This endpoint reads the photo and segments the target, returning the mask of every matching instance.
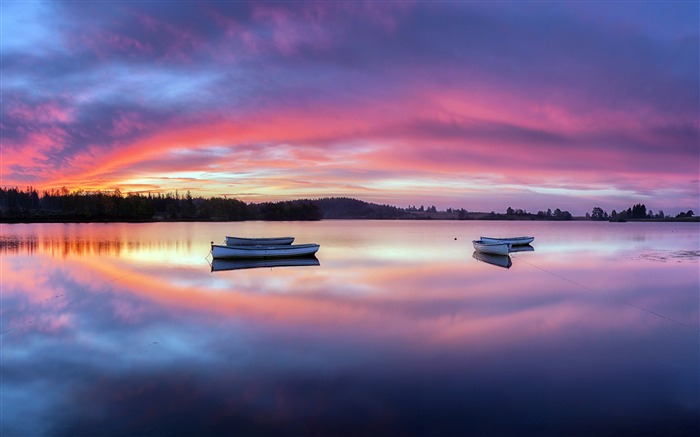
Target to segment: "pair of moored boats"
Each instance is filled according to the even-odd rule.
[[[312,243],[306,244],[292,244],[295,237],[255,238],[231,237],[227,235],[224,245],[215,245],[212,241],[211,248],[211,254],[214,259],[261,259],[284,258],[291,258],[313,256],[318,250],[320,246]]]
[[[521,237],[501,238],[485,237],[481,237],[480,240],[473,240],[474,249],[478,252],[493,255],[507,255],[511,252],[518,251],[517,247],[526,246],[530,244],[534,239],[534,237],[528,237],[525,236]]]
[[[226,236],[225,245],[215,245],[212,241],[211,248],[211,254],[214,259],[224,259],[228,258],[251,259],[288,258],[312,256],[317,252],[320,246],[312,243],[306,244],[292,244],[295,237],[255,238],[232,237]],[[503,238],[482,237],[478,240],[474,240],[473,245],[475,250],[480,253],[492,255],[503,255],[507,256],[510,252],[519,251],[534,241],[534,237],[519,237]]]

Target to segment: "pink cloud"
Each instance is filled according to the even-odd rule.
[[[194,55],[202,51],[205,45],[203,39],[196,32],[191,30],[159,18],[144,13],[136,12],[137,20],[142,23],[145,28],[150,34],[152,44],[159,46],[158,51],[162,59],[167,61],[182,62],[187,64],[192,62]]]
[[[327,48],[330,44],[330,39],[325,28],[320,26],[313,21],[301,20],[298,14],[293,12],[288,9],[274,7],[273,4],[261,4],[256,6],[253,15],[254,19],[270,26],[273,34],[272,39],[275,48],[281,53],[287,56],[296,54],[300,47],[307,46],[318,48]],[[259,47],[260,40],[252,40],[249,34],[246,39],[249,44],[252,43],[253,48]],[[305,18],[313,18],[312,14],[307,13]]]
[[[30,123],[49,124],[56,123],[63,124],[72,122],[74,119],[74,111],[70,108],[65,107],[57,102],[45,102],[32,105],[28,103],[17,100],[9,102],[7,115],[19,121]]]
[[[54,154],[60,154],[68,144],[68,134],[65,129],[66,123],[72,116],[71,111],[63,109],[59,106],[54,104],[42,104],[34,106],[21,103],[12,106],[8,113],[9,117],[14,118],[13,122],[20,122],[19,126],[12,136],[4,136],[2,143],[2,161],[0,165],[0,170],[4,184],[15,185],[24,185],[44,182],[55,178],[58,171],[48,157]],[[13,179],[17,173],[22,175],[18,180]]]
[[[111,136],[119,137],[145,129],[148,125],[142,119],[139,113],[131,111],[126,111],[120,112],[112,119],[112,128],[110,132]]]

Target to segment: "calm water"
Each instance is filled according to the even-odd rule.
[[[700,229],[699,224],[617,223],[323,221],[308,223],[202,223],[2,225],[0,247],[2,257],[0,434],[5,435],[358,435],[490,435],[637,434],[696,435],[700,434],[699,273]],[[248,236],[295,235],[297,243],[319,242],[318,266],[243,269],[212,272],[207,257],[210,241],[221,242],[226,234]],[[514,253],[510,269],[474,259],[471,240],[481,235],[535,235],[534,251]]]

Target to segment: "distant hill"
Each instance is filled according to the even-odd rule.
[[[409,218],[410,214],[404,210],[395,206],[375,204],[351,198],[342,197],[340,198],[324,198],[310,201],[318,206],[323,219],[394,219]]]

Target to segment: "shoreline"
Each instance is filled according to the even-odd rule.
[[[56,217],[24,217],[0,218],[0,224],[78,224],[101,223],[196,223],[249,222],[261,221],[266,222],[275,222],[288,221],[292,222],[350,220],[395,221],[498,221],[539,222],[582,222],[637,223],[643,222],[662,223],[700,223],[700,216],[677,218],[656,219],[652,218],[617,220],[595,220],[584,217],[573,217],[567,220],[545,219],[535,218],[491,217],[485,212],[483,217],[456,218],[423,216],[378,218],[368,217],[343,217],[323,218],[316,220],[298,220],[291,219],[273,220],[253,219],[249,220],[211,219],[167,219],[163,218],[147,219],[98,219],[67,217],[60,219]]]

